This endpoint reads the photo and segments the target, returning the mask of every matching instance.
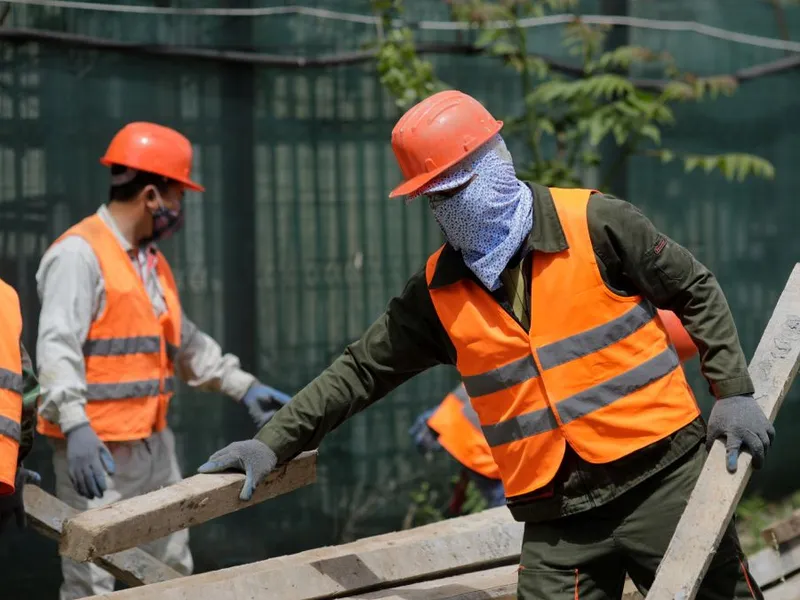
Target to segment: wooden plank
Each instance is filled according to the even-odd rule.
[[[755,580],[762,588],[775,584],[788,576],[800,571],[800,540],[789,545],[788,544],[781,547],[779,552],[770,547],[760,551],[748,559],[749,569]]]
[[[800,537],[800,508],[787,518],[770,525],[762,531],[762,538],[771,546],[776,546],[793,540]]]
[[[456,518],[409,530],[368,538],[339,546],[316,549],[297,554],[187,577],[179,581],[165,582],[137,590],[131,589],[94,597],[115,600],[145,599],[150,600],[194,600],[198,598],[213,598],[217,600],[238,600],[245,598],[288,600],[312,600],[390,588],[421,580],[453,575],[453,571],[465,572],[518,563],[524,524],[515,522],[505,506],[468,516]]]
[[[305,453],[275,470],[263,485],[258,488],[249,502],[243,502],[238,498],[245,476],[239,473],[203,474],[193,476],[173,485],[136,497],[84,512],[66,521],[60,545],[60,553],[74,560],[82,562],[130,548],[161,538],[171,533],[250,506],[309,484],[316,481],[316,451]]]
[[[777,585],[769,589],[764,592],[764,600],[800,600],[800,573],[781,582]]]
[[[751,456],[745,452],[740,456],[737,474],[730,474],[726,471],[724,443],[717,441],[713,446],[660,566],[646,600],[693,600],[710,562],[751,474]],[[757,401],[769,419],[773,421],[788,391],[800,365],[800,263],[794,268],[752,359],[749,370],[755,386]]]
[[[179,578],[181,574],[141,549],[135,548],[95,559],[94,562],[120,580],[133,587]],[[64,521],[78,514],[78,511],[36,486],[28,484],[24,490],[25,508],[29,523],[34,530],[52,539],[60,539]]]
[[[439,600],[517,600],[517,579],[518,567],[513,565],[498,568],[467,573],[445,578],[420,582],[400,587],[363,594],[343,596],[341,600],[408,600],[412,599]],[[642,600],[643,598],[630,580],[626,579],[621,600]]]

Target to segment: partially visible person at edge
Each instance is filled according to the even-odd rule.
[[[126,125],[114,136],[101,163],[111,169],[109,200],[93,214],[62,234],[46,252],[36,273],[41,304],[37,353],[43,398],[39,412],[38,431],[52,440],[57,497],[75,509],[86,510],[157,489],[181,480],[173,435],[167,424],[167,407],[176,387],[175,374],[193,388],[222,393],[240,402],[260,428],[288,398],[241,369],[238,357],[222,353],[220,346],[184,315],[170,265],[155,245],[179,230],[184,220],[184,190],[204,191],[190,178],[192,157],[191,143],[177,131],[151,123],[137,122]],[[114,577],[93,564],[62,560],[61,600],[70,600],[114,591]],[[193,563],[185,530],[147,545],[146,550],[183,574],[192,572]]]
[[[448,512],[452,515],[460,515],[467,496],[467,486],[472,482],[486,504],[487,509],[506,505],[505,494],[499,470],[492,457],[492,451],[482,432],[479,417],[471,405],[465,387],[462,382],[446,396],[440,404],[421,413],[408,431],[418,450],[424,454],[446,451],[462,468],[448,504]],[[658,313],[663,323],[670,341],[675,349],[682,364],[698,355],[697,348],[678,318],[672,312],[659,309]]]
[[[724,437],[729,471],[736,471],[740,449],[752,453],[754,466],[761,467],[775,431],[757,404],[732,315],[715,277],[685,249],[662,233],[632,204],[592,190],[550,188],[518,179],[500,132],[501,126],[478,101],[456,90],[433,95],[410,109],[392,130],[392,146],[405,180],[390,196],[425,196],[448,242],[434,253],[380,318],[325,371],[298,393],[252,440],[236,442],[212,455],[200,472],[238,469],[248,473],[240,496],[245,500],[275,466],[318,444],[326,434],[415,375],[439,364],[456,365],[498,466],[512,515],[525,523],[518,588],[519,599],[619,599],[626,570],[638,587],[647,591],[706,458],[706,446]],[[733,525],[729,524],[696,598],[710,600],[762,597],[749,574]],[[674,311],[698,347],[703,373],[716,399],[707,428],[655,307]]]
[[[0,279],[0,319],[4,325],[0,342],[0,534],[7,529],[8,522],[14,519],[21,530],[26,525],[23,490],[26,483],[41,484],[39,474],[24,467],[23,462],[33,446],[35,425],[35,408],[39,393],[39,387],[30,358],[21,340],[23,324],[18,295],[12,287]]]

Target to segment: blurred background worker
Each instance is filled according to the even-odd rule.
[[[112,170],[108,204],[64,233],[44,254],[36,277],[42,305],[36,355],[42,378],[43,401],[39,411],[38,431],[53,439],[56,496],[74,508],[84,510],[145,493],[181,480],[173,435],[167,424],[167,408],[175,389],[175,374],[192,387],[223,393],[244,404],[257,427],[263,425],[288,396],[258,382],[254,376],[242,370],[237,356],[223,355],[219,345],[182,314],[178,290],[169,265],[155,244],[179,230],[184,220],[184,190],[204,191],[191,177],[192,149],[189,140],[175,130],[151,123],[130,123],[116,134],[101,162]],[[92,564],[80,564],[63,559],[61,600],[66,600],[113,591],[114,577]],[[146,550],[185,575],[192,571],[193,563],[188,544],[188,531],[182,531],[147,545]]]
[[[26,483],[40,483],[39,473],[23,468],[22,462],[30,451],[33,443],[35,424],[35,406],[39,388],[28,354],[21,342],[22,320],[18,295],[12,287],[0,280],[0,321],[4,325],[0,338],[0,534],[12,518],[21,529],[25,524],[25,514],[23,500],[23,488]]]
[[[443,399],[439,405],[420,414],[409,432],[419,451],[429,453],[444,450],[463,467],[448,508],[451,514],[458,515],[466,498],[465,489],[469,482],[473,482],[489,508],[505,505],[505,495],[498,468],[492,457],[491,450],[481,430],[479,417],[471,405],[465,388],[462,382]],[[680,360],[683,364],[698,354],[698,349],[674,312],[658,309],[658,313],[678,354]]]

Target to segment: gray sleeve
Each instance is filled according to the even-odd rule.
[[[176,371],[180,379],[194,388],[206,391],[220,392],[238,401],[243,397],[256,378],[241,369],[239,358],[231,354],[223,354],[221,347],[213,338],[203,332],[190,320],[184,314],[181,324],[181,346],[176,361]]]
[[[93,251],[87,242],[80,237],[73,236],[65,239],[50,248],[43,257],[36,276],[41,308],[37,344],[37,363],[42,399],[39,413],[49,421],[59,424],[62,430],[66,431],[88,421],[85,411],[86,395],[85,365],[82,349],[92,322],[99,311],[102,300],[103,286],[100,268]]]

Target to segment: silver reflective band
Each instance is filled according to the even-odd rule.
[[[120,383],[90,384],[87,385],[87,400],[91,401],[104,400],[122,400],[154,396],[160,394],[160,380],[155,379],[153,380],[143,380]],[[164,388],[165,393],[170,393],[174,391],[175,387],[175,382],[173,377],[165,379]]]
[[[15,373],[9,370],[0,368],[0,389],[4,389],[16,392],[21,394],[23,390],[23,376],[19,373]]]
[[[142,353],[158,353],[160,350],[160,338],[156,336],[138,336],[136,337],[129,337],[96,339],[88,340],[84,343],[83,350],[84,356],[117,356]]]
[[[463,405],[469,403],[469,397],[465,388],[463,385],[459,385],[452,393]]]
[[[470,399],[463,385],[459,385],[452,393],[462,405],[462,414],[476,429],[480,430],[481,428],[479,417],[472,406]]]
[[[20,442],[21,436],[21,428],[20,424],[5,416],[0,416],[0,435],[7,437],[18,443]]]
[[[513,362],[488,372],[471,376],[463,377],[463,382],[470,397],[479,397],[509,388],[538,376],[538,370],[531,354]]]
[[[642,364],[614,378],[558,402],[556,406],[561,422],[565,425],[596,410],[603,408],[662,378],[678,368],[680,361],[674,348],[670,346],[666,350]],[[495,447],[556,429],[558,425],[549,408],[542,408],[496,424],[483,427],[483,431],[490,446]]]
[[[680,363],[675,347],[669,346],[666,350],[636,367],[609,380],[563,400],[557,403],[556,408],[563,425],[568,423],[594,411],[605,407],[620,399],[625,397],[664,377],[679,367]]]
[[[541,365],[544,371],[598,351],[615,343],[631,335],[653,320],[656,314],[656,309],[649,301],[644,300],[621,316],[594,328],[547,345],[538,349],[537,354]]]
[[[495,447],[557,429],[558,424],[550,408],[542,408],[493,425],[486,425],[482,427],[483,432],[490,447]]]

